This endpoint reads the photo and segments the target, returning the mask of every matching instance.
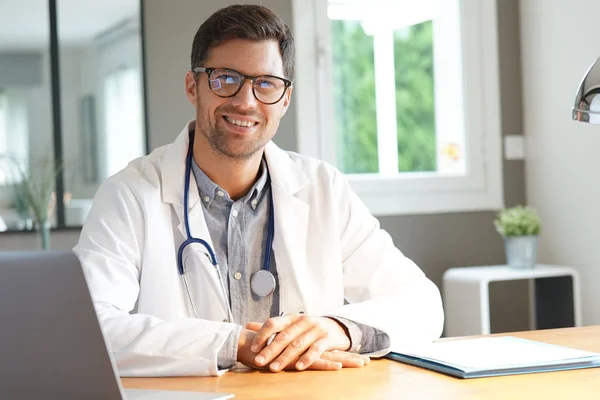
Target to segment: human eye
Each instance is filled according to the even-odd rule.
[[[277,80],[272,78],[261,77],[256,80],[256,86],[260,88],[261,89],[273,89],[277,87]]]
[[[221,77],[221,78],[225,83],[230,84],[237,83],[238,79],[236,79],[236,77],[232,75],[228,75],[226,74]]]
[[[234,72],[230,71],[215,71],[215,79],[219,79],[222,83],[227,84],[237,84],[240,80],[240,76]]]

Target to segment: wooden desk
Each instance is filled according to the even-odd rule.
[[[228,392],[236,395],[235,399],[430,399],[489,399],[595,399],[600,398],[600,368],[464,380],[387,360],[373,360],[368,367],[357,369],[346,369],[334,372],[320,372],[316,371],[271,373],[255,371],[240,373],[229,372],[221,377],[171,378],[122,378],[125,388]],[[511,333],[511,335],[600,353],[600,326]]]

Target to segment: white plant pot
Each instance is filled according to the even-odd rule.
[[[520,269],[530,269],[535,268],[537,261],[537,246],[538,236],[512,236],[510,237],[504,237],[506,260],[508,265],[513,268]]]

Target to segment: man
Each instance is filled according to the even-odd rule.
[[[82,262],[101,325],[122,376],[217,375],[240,362],[251,368],[332,370],[367,365],[370,356],[383,356],[392,345],[434,339],[440,336],[444,317],[438,290],[414,263],[403,256],[350,188],[341,173],[323,162],[283,151],[271,141],[290,103],[294,74],[294,43],[289,29],[279,17],[261,5],[238,5],[219,10],[203,23],[194,38],[190,69],[185,78],[185,94],[196,110],[196,120],[187,124],[175,142],[135,161],[101,185],[75,250]]]

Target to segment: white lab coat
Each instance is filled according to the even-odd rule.
[[[227,317],[226,306],[216,273],[201,245],[188,246],[184,254],[187,278],[198,317],[196,319],[177,266],[177,251],[185,236],[183,220],[183,202],[185,159],[188,146],[188,130],[187,125],[174,142],[132,162],[123,170],[103,183],[95,196],[93,206],[74,250],[81,260],[101,326],[121,376],[219,375],[216,355],[235,325],[224,321]],[[275,234],[273,244],[280,288],[280,309],[287,313],[304,311],[308,315],[336,315],[378,328],[389,334],[392,346],[417,341],[432,341],[440,336],[443,324],[443,312],[439,290],[415,264],[394,247],[392,240],[351,189],[341,173],[324,162],[282,150],[270,141],[264,151],[270,174],[275,216]],[[189,218],[192,235],[211,242],[193,174],[189,197]],[[382,356],[386,350],[371,355]]]

